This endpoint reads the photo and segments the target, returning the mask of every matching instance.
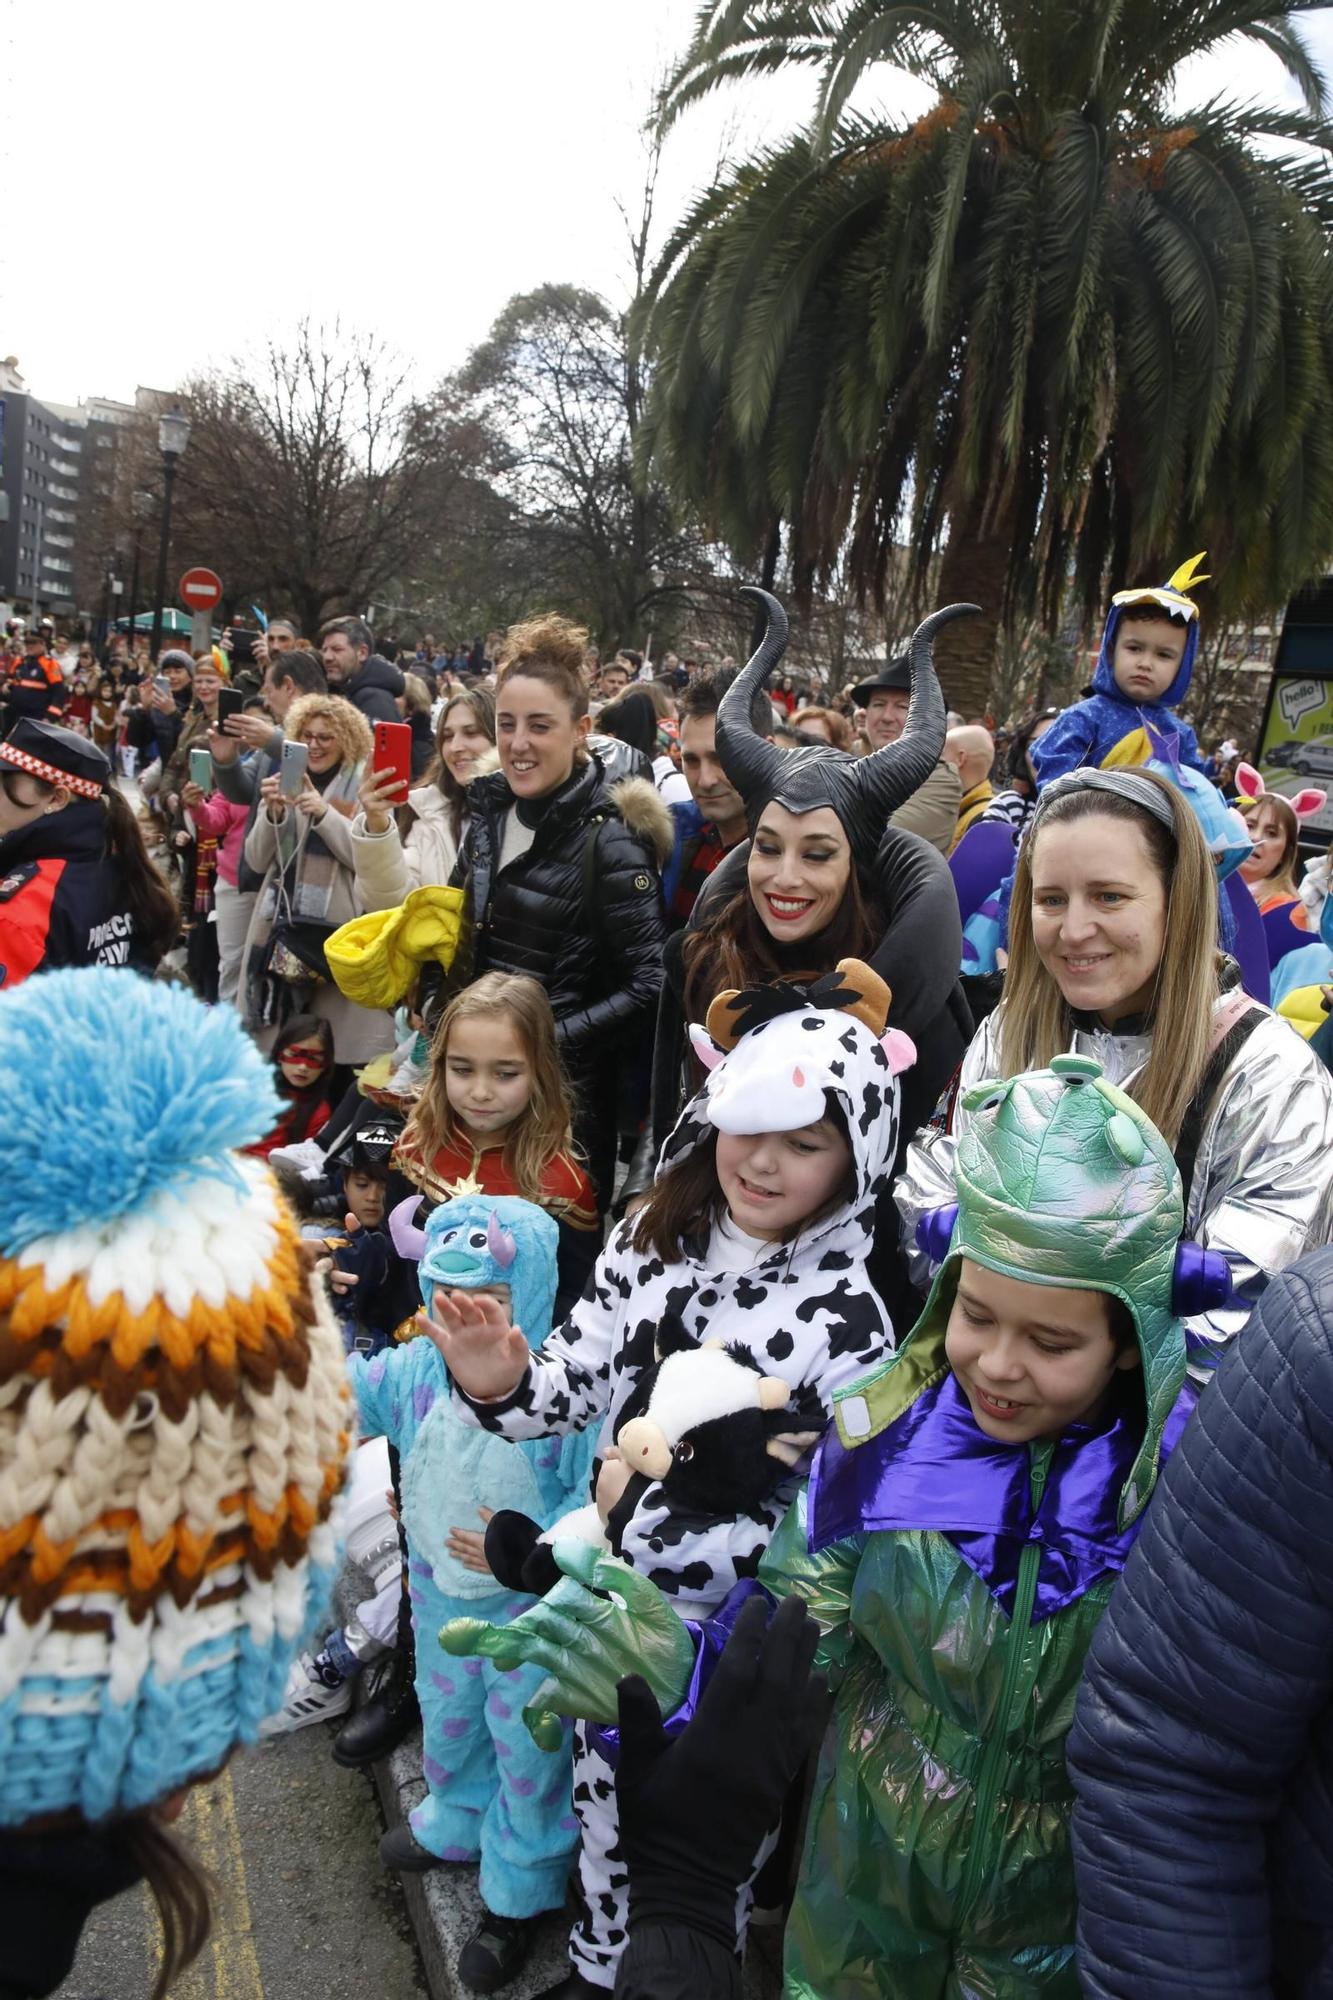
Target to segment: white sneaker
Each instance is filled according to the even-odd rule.
[[[353,1690],[351,1680],[340,1680],[332,1686],[325,1683],[316,1671],[314,1657],[304,1652],[290,1667],[283,1707],[261,1723],[259,1733],[262,1740],[291,1732],[316,1722],[337,1719],[350,1708]]]

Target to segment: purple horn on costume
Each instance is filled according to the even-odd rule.
[[[407,1261],[419,1262],[426,1248],[426,1234],[412,1220],[421,1197],[414,1193],[398,1204],[390,1213],[388,1220],[390,1236],[399,1255]]]
[[[785,608],[773,594],[755,586],[741,586],[740,594],[763,606],[767,626],[759,646],[723,696],[716,715],[716,751],[737,792],[748,803],[755,795],[767,800],[773,794],[787,754],[754,732],[749,715],[754,695],[762,689],[785,652],[789,629]]]
[[[1204,1249],[1192,1240],[1184,1239],[1177,1245],[1172,1295],[1172,1310],[1180,1318],[1192,1317],[1223,1306],[1231,1296],[1233,1290],[1229,1263],[1221,1253]]]
[[[500,1223],[496,1214],[492,1211],[487,1228],[487,1248],[494,1262],[502,1269],[508,1269],[516,1254],[516,1242],[514,1236]]]
[[[959,1212],[959,1204],[955,1202],[926,1212],[918,1220],[916,1235],[918,1247],[937,1265],[942,1264],[947,1255]]]

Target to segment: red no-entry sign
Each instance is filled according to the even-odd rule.
[[[222,583],[217,574],[207,568],[201,566],[192,568],[185,573],[180,582],[180,595],[183,605],[193,612],[209,612],[218,606],[222,596]]]

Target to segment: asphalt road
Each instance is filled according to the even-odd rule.
[[[384,1825],[369,1776],[339,1769],[328,1754],[333,1728],[318,1724],[237,1756],[217,1784],[194,1791],[179,1827],[208,1867],[219,1890],[212,1938],[201,1956],[172,1988],[172,2000],[420,2000],[426,1990],[397,1879],[381,1869],[375,1849]],[[131,1891],[98,1911],[85,1930],[75,1967],[58,2000],[146,2000],[156,1965],[156,1919],[145,1890]]]

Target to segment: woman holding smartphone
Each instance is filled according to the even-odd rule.
[[[359,796],[360,809],[351,826],[357,891],[366,910],[395,909],[414,888],[450,883],[467,819],[467,787],[480,770],[495,768],[495,702],[489,690],[478,688],[447,695],[435,732],[435,760],[421,784],[405,791],[398,776],[389,769],[366,768]],[[401,834],[394,808],[405,807],[406,830]]]
[[[311,1012],[329,1023],[338,1065],[361,1065],[392,1047],[391,1016],[366,1009],[345,998],[327,976],[322,945],[330,932],[361,912],[355,885],[351,823],[361,777],[371,753],[370,727],[351,703],[334,696],[310,694],[293,702],[284,719],[285,742],[281,769],[260,783],[261,804],[245,841],[244,858],[263,877],[246,940],[243,970],[243,1013],[262,1048],[271,1046],[284,1021],[295,1012]]]

